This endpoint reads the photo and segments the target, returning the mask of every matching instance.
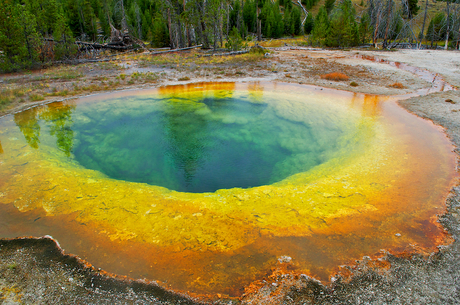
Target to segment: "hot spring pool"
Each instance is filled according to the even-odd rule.
[[[273,83],[200,83],[178,86],[96,95],[71,101],[49,104],[0,118],[0,237],[53,235],[68,253],[76,254],[106,271],[135,278],[146,278],[175,289],[200,294],[241,295],[244,287],[268,274],[282,255],[291,257],[290,269],[325,280],[341,265],[385,249],[399,254],[415,245],[432,250],[443,239],[444,233],[436,221],[436,215],[444,212],[444,199],[455,176],[455,157],[450,143],[440,129],[402,109],[390,98],[330,90],[314,87]]]

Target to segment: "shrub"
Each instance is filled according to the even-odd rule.
[[[324,79],[336,81],[345,81],[349,79],[350,78],[346,75],[342,73],[336,72],[332,72],[334,73],[324,74],[326,75],[321,75],[321,78]]]
[[[228,49],[231,51],[237,51],[241,49],[244,45],[243,46],[243,41],[239,32],[238,33],[238,29],[235,27],[234,26],[228,38],[228,40],[225,45],[227,49]]]
[[[263,55],[268,52],[269,52],[268,50],[264,48],[257,45],[257,46],[252,47],[249,52],[249,53],[254,54]]]
[[[41,101],[45,99],[43,95],[39,94],[31,94],[30,97],[31,101]]]
[[[407,88],[401,83],[398,82],[394,83],[388,86],[390,87],[398,89],[402,89]]]

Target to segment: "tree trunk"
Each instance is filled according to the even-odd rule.
[[[168,24],[170,39],[170,45],[171,49],[175,49],[176,47],[174,43],[173,31],[172,28],[171,17],[170,8],[167,9],[168,20]]]
[[[409,3],[408,5],[408,0],[403,0],[400,2],[402,2],[401,4],[403,8],[403,14],[405,14],[409,20],[411,18],[410,14]]]
[[[128,32],[128,28],[127,24],[125,11],[124,6],[123,0],[119,1],[121,2],[122,18],[122,34],[124,34]]]
[[[190,47],[192,46],[192,44],[191,39],[189,26],[186,22],[185,28],[186,26],[186,37],[188,45],[186,46]],[[183,9],[185,13],[186,10],[186,0],[183,0]]]
[[[80,33],[84,33],[84,31],[83,26],[85,22],[83,13],[81,7],[79,7],[78,11],[80,15],[79,22],[80,29]]]
[[[204,22],[205,21],[200,21],[201,29],[203,36],[203,40],[205,48],[208,48],[209,46],[209,41],[206,31],[206,26]]]
[[[230,5],[231,4],[227,3],[227,17],[226,32],[226,37],[228,41],[229,33],[229,15]]]
[[[376,24],[374,33],[373,38],[373,42],[374,48],[377,48],[377,41],[376,43],[377,38],[380,20],[381,12],[380,7],[378,10]]]
[[[138,37],[141,41],[142,39],[142,21],[140,15],[139,7],[136,2],[135,5],[135,10],[137,25]]]
[[[214,38],[213,41],[213,49],[216,50],[217,48],[217,25],[216,20],[214,20],[213,25]]]
[[[210,45],[208,37],[206,30],[206,24],[204,21],[204,16],[205,14],[204,9],[204,5],[202,1],[199,1],[198,3],[198,7],[199,19],[198,23],[201,34],[201,38],[203,45],[204,43],[204,48],[209,48]]]
[[[388,34],[389,30],[390,24],[392,12],[392,4],[393,4],[392,0],[389,0],[388,3],[387,17],[387,21],[384,38],[383,47],[384,49],[387,45]]]
[[[426,3],[424,17],[421,31],[420,44],[419,42],[419,47],[420,49],[421,45],[422,42],[425,37],[424,32],[426,21],[428,6],[428,0],[426,0]]]
[[[259,19],[259,13],[258,0],[256,2],[256,17],[257,33],[257,40],[260,41],[261,41],[261,23]]]
[[[299,6],[302,10],[304,12],[305,16],[302,22],[301,23],[302,27],[303,26],[305,22],[308,15],[308,12],[302,4],[300,0],[296,0],[298,1],[296,2],[293,1],[294,4]]]
[[[221,13],[222,9],[223,11],[222,2],[219,7],[218,14],[219,14],[218,23],[218,31],[219,37],[220,47],[223,48],[223,15]]]
[[[175,45],[179,45],[181,49],[185,47],[185,45],[182,33],[183,32],[182,29],[182,24],[180,20],[180,17],[178,17],[178,36],[179,42]]]
[[[447,50],[448,48],[448,43],[450,31],[450,9],[449,11],[450,5],[450,0],[446,0],[447,16],[447,23],[446,36],[445,45],[444,49]]]

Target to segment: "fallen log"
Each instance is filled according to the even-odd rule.
[[[121,45],[117,43],[110,43],[104,44],[89,42],[77,41],[73,42],[78,46],[80,50],[83,49],[95,49],[97,50],[102,49],[106,49],[122,51],[133,49],[136,48],[132,45]],[[58,43],[62,43],[62,41],[56,40],[49,38],[44,38],[45,41],[55,42]]]
[[[166,53],[181,51],[193,49],[202,47],[203,45],[201,44],[199,45],[190,47],[175,49],[168,50],[162,51],[151,52],[148,54],[153,55],[154,55]]]
[[[249,51],[247,50],[243,50],[241,51],[235,51],[223,53],[207,54],[199,56],[197,57],[203,57],[220,56],[226,56],[237,55],[249,53]]]
[[[120,50],[126,50],[131,49],[134,47],[132,46],[126,46],[114,45],[106,44],[92,43],[79,41],[75,41],[75,45],[76,43],[78,45],[80,49],[86,49],[90,48],[95,49],[101,49]]]

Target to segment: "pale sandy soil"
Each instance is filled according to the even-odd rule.
[[[217,67],[212,65],[179,69],[169,65],[141,64],[137,61],[128,59],[122,62],[128,68],[120,69],[116,66],[84,65],[75,68],[82,77],[46,82],[50,86],[43,89],[49,91],[91,84],[99,85],[120,79],[119,74],[127,74],[127,79],[106,90],[152,87],[201,81],[277,81],[309,84],[371,94],[402,95],[434,86],[430,80],[422,79],[413,73],[399,69],[393,65],[357,58],[358,55],[373,56],[393,62],[401,62],[436,73],[452,85],[460,87],[460,52],[448,51],[422,51],[406,50],[391,52],[308,50],[276,49],[261,62],[241,63],[226,63]],[[384,259],[392,264],[388,270],[381,271],[365,258],[350,269],[354,276],[346,280],[338,279],[329,286],[325,286],[318,282],[305,276],[280,276],[275,274],[239,300],[214,300],[215,304],[445,304],[460,304],[460,188],[453,188],[447,201],[448,211],[439,220],[452,236],[454,240],[453,245],[440,247],[440,251],[427,258],[414,255],[412,259],[400,258],[389,255]],[[0,302],[4,304],[182,304],[198,304],[197,300],[165,291],[156,286],[138,282],[111,279],[95,270],[86,268],[75,258],[63,256],[51,240],[46,239],[39,241],[0,241]],[[447,91],[408,99],[399,103],[405,108],[444,127],[455,145],[460,148],[460,91]],[[44,81],[35,74],[17,74],[13,75],[0,75],[0,89]],[[158,73],[159,77],[153,81],[137,81],[128,83],[131,74],[139,71]],[[338,82],[324,80],[319,76],[333,72],[342,72],[349,76],[350,80]],[[14,103],[12,108],[4,110],[3,114],[34,105],[30,100]],[[64,98],[57,96],[34,103],[41,103]],[[401,83],[404,88],[397,89],[390,86],[395,83]],[[78,95],[86,95],[88,91],[82,90]],[[358,83],[356,87],[350,86],[351,81]],[[181,81],[186,76],[189,80]]]

